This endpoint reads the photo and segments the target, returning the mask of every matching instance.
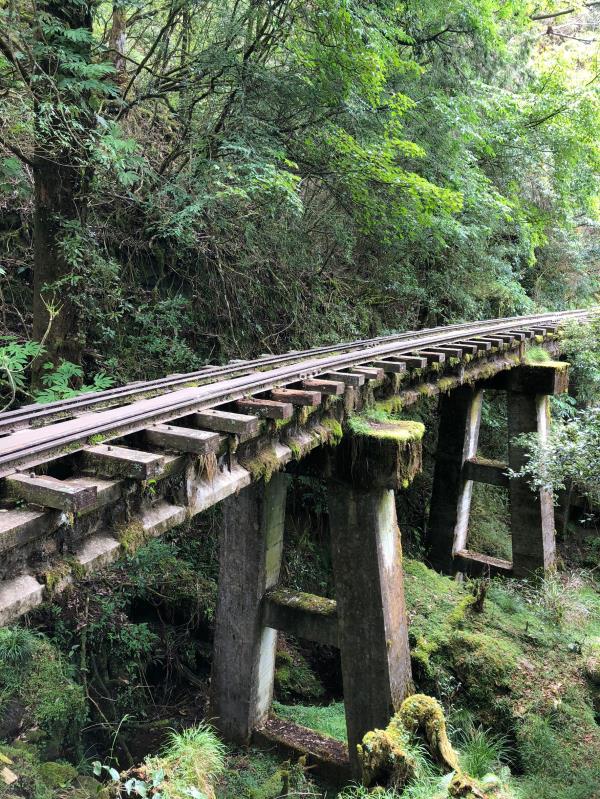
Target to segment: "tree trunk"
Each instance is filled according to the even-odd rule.
[[[33,385],[39,385],[45,362],[59,363],[63,359],[77,363],[81,361],[84,340],[78,328],[77,309],[71,298],[77,287],[63,286],[54,291],[51,285],[71,274],[73,267],[63,247],[67,226],[77,223],[81,232],[85,230],[90,172],[88,163],[89,131],[93,128],[94,118],[89,105],[89,92],[61,90],[57,78],[63,74],[73,78],[68,66],[68,54],[64,54],[65,47],[70,47],[77,57],[91,61],[89,41],[76,41],[68,45],[59,39],[55,42],[47,27],[36,35],[42,54],[36,65],[35,78],[31,85],[35,99],[34,212],[33,337],[40,341],[45,336],[46,353],[33,364]],[[77,0],[48,0],[40,4],[46,15],[65,28],[92,30],[91,4]]]

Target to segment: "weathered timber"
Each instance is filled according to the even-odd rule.
[[[525,477],[514,477],[510,479],[509,490],[513,561],[513,573],[517,578],[529,577],[539,572],[546,572],[554,566],[556,553],[553,497],[549,491],[542,489],[533,491]],[[536,432],[541,440],[546,439],[550,413],[548,396],[509,391],[508,398],[509,466],[515,472],[519,472],[527,461],[527,451],[515,441],[518,435]]]
[[[296,761],[301,758],[306,768],[322,777],[330,785],[339,785],[340,788],[347,784],[349,776],[348,748],[345,744],[330,737],[272,714],[254,733],[252,741],[258,746],[271,751],[275,748],[281,758]]]
[[[490,556],[464,549],[456,552],[455,557],[457,570],[471,577],[512,576],[512,565],[511,561]]]
[[[96,493],[95,501],[90,505],[80,510],[79,515],[86,515],[104,506],[116,503],[121,498],[123,487],[123,481],[119,479],[102,478],[95,475],[80,475],[80,476],[69,478],[69,483],[74,487],[93,489]]]
[[[440,399],[440,418],[427,539],[430,561],[435,568],[447,573],[452,573],[454,552],[466,548],[470,508],[473,484],[465,469],[465,463],[476,456],[480,422],[483,392],[466,384]]]
[[[497,335],[491,336],[487,335],[481,337],[481,341],[489,342],[493,348],[500,349],[502,350],[506,348],[506,343],[504,339]]]
[[[260,427],[260,420],[255,416],[224,411],[217,409],[207,409],[207,410],[193,414],[192,418],[194,423],[199,427],[207,430],[224,433],[235,434],[247,438],[258,435]]]
[[[337,380],[343,382],[345,385],[353,387],[359,387],[365,384],[365,376],[360,374],[353,374],[349,372],[333,372],[322,375],[322,377],[328,380]]]
[[[475,456],[466,460],[464,466],[464,479],[505,488],[509,488],[509,479],[507,474],[508,468],[508,464],[497,460],[487,459]]]
[[[350,369],[351,373],[364,375],[367,380],[379,380],[383,379],[384,375],[384,369],[376,366],[370,367],[358,366]]]
[[[263,603],[263,623],[269,627],[303,639],[333,646],[339,646],[338,629],[337,606],[335,601],[310,594],[276,587],[265,595]]]
[[[144,435],[147,440],[154,445],[181,452],[204,455],[210,453],[214,453],[219,447],[222,438],[218,433],[173,425],[161,424],[156,424],[144,430]]]
[[[372,450],[366,436],[361,436],[358,451],[361,460],[371,462],[362,465],[360,480],[339,479],[341,474],[349,474],[344,462],[347,456],[340,449],[335,453],[328,490],[328,497],[344,694],[350,763],[354,776],[358,778],[360,769],[356,747],[368,730],[385,727],[390,717],[410,691],[412,681],[404,591],[400,532],[397,524],[394,491],[388,484],[392,473],[399,476],[411,466],[407,464],[390,469],[387,456],[380,462],[382,453],[381,440],[372,441]],[[406,450],[397,446],[396,453],[399,460],[406,454]],[[371,481],[365,481],[365,475],[371,475]]]
[[[388,361],[403,363],[407,368],[416,369],[422,369],[427,367],[428,361],[426,357],[417,355],[404,355],[400,356],[389,356]]]
[[[320,404],[322,399],[321,393],[317,391],[312,391],[283,388],[280,388],[271,390],[271,398],[277,401],[289,402],[294,405],[315,407]]]
[[[287,476],[277,472],[266,485],[263,480],[254,484],[224,502],[220,549],[219,590],[214,641],[210,707],[210,719],[228,740],[248,744],[253,730],[266,720],[272,698],[277,632],[263,625],[262,603],[265,592],[278,584],[282,554]]]
[[[463,355],[465,354],[476,355],[479,350],[478,346],[474,343],[464,342],[460,341],[452,345],[460,349]]]
[[[448,357],[461,358],[463,354],[462,348],[453,346],[447,346],[443,345],[432,349],[433,352],[438,352],[442,353]]]
[[[140,480],[147,480],[155,477],[162,469],[164,462],[164,456],[160,454],[142,451],[111,444],[100,444],[84,448],[82,455],[83,468],[91,470],[98,474]]]
[[[71,513],[75,513],[93,505],[96,501],[97,493],[93,487],[84,487],[43,475],[34,475],[16,474],[6,478],[6,485],[11,494],[30,503],[44,507],[52,508]]]
[[[519,336],[522,341],[530,340],[536,336],[533,330],[525,330],[518,329],[514,330],[507,331],[511,334],[515,336]]]
[[[431,349],[432,350],[419,350],[418,355],[423,357],[427,359],[427,364],[440,364],[446,362],[446,354],[442,352]]]
[[[278,402],[270,399],[254,398],[247,398],[236,402],[236,406],[240,411],[255,414],[260,417],[278,420],[290,419],[293,415],[293,405],[289,402]]]
[[[342,381],[326,380],[308,379],[302,381],[302,387],[307,390],[316,391],[326,395],[339,396],[343,395],[345,387],[345,385]]]
[[[463,343],[473,345],[477,347],[477,352],[487,352],[492,349],[492,342],[485,340],[472,340],[468,340]]]
[[[406,372],[407,364],[403,361],[388,359],[390,360],[381,360],[373,361],[373,365],[381,370],[385,373],[398,374]]]

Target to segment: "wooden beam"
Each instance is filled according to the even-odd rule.
[[[320,392],[283,388],[279,388],[271,390],[271,399],[282,402],[288,402],[293,405],[314,407],[320,405],[322,397]]]
[[[518,331],[514,331],[510,330],[507,334],[511,335],[514,338],[521,342],[526,340],[528,337],[526,332],[517,330]]]
[[[269,399],[248,398],[236,401],[236,406],[240,411],[255,414],[260,417],[278,420],[283,420],[293,417],[293,405],[289,402],[279,402]]]
[[[217,450],[221,441],[221,437],[218,433],[166,424],[157,424],[147,428],[143,431],[146,438],[152,444],[181,452],[197,454],[208,454]]]
[[[384,373],[388,373],[397,374],[406,372],[407,364],[403,361],[391,359],[387,360],[382,360],[374,361],[373,365],[378,368],[383,370]]]
[[[330,380],[337,380],[343,382],[346,386],[359,387],[365,384],[365,375],[355,374],[347,372],[331,372],[323,375],[324,378]]]
[[[97,497],[97,490],[92,487],[84,487],[71,485],[68,481],[64,481],[44,475],[35,475],[15,474],[6,478],[6,485],[12,494],[30,503],[59,510],[70,513],[75,513],[95,504]]]
[[[499,333],[495,334],[504,341],[509,347],[513,345],[517,340],[517,339],[514,334],[510,333]],[[518,340],[520,343],[520,338]]]
[[[303,639],[333,646],[338,646],[338,628],[337,605],[335,601],[306,593],[279,588],[276,588],[266,594],[263,600],[263,625],[290,634]]]
[[[403,355],[399,356],[390,356],[388,360],[396,362],[404,363],[407,368],[414,368],[419,369],[426,368],[428,363],[427,358],[419,355]]]
[[[86,447],[82,452],[83,467],[101,475],[142,480],[146,480],[155,477],[161,470],[164,463],[164,456],[160,454],[147,452],[110,444],[99,444]]]
[[[446,355],[442,352],[437,351],[433,350],[419,350],[418,355],[426,358],[428,364],[439,363],[444,363],[446,359]]]
[[[302,381],[302,387],[307,390],[313,390],[328,395],[339,396],[343,394],[345,386],[342,381],[326,380],[308,379]]]
[[[455,553],[456,570],[463,572],[472,577],[485,576],[510,576],[513,570],[513,566],[511,561],[506,560],[474,552],[466,549],[462,549]]]
[[[467,354],[476,355],[479,349],[477,344],[471,342],[465,341],[461,341],[459,342],[455,342],[452,346],[460,349],[463,354]]]
[[[382,380],[384,377],[384,369],[377,366],[371,367],[362,366],[352,367],[349,371],[352,373],[364,375],[367,380]]]
[[[505,349],[505,340],[497,336],[486,335],[481,337],[481,340],[484,341],[490,342],[493,347],[501,349]]]
[[[492,349],[492,342],[485,340],[487,341],[476,339],[468,339],[464,343],[477,346],[477,352],[486,352]]]
[[[209,409],[193,414],[192,418],[194,423],[201,428],[216,432],[234,434],[248,438],[254,436],[258,435],[260,428],[260,420],[255,416],[224,411],[216,409]]]
[[[432,352],[440,352],[444,354],[449,357],[462,358],[463,353],[462,348],[450,345],[441,345],[431,349]]]
[[[466,460],[463,467],[465,479],[481,483],[498,486],[504,488],[509,488],[508,464],[500,461],[475,457]]]

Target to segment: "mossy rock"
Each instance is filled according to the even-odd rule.
[[[77,770],[70,764],[59,761],[48,761],[50,762],[41,763],[38,769],[39,778],[42,783],[48,787],[56,789],[66,787],[74,782],[78,775]]]

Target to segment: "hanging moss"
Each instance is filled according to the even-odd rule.
[[[252,458],[240,459],[240,465],[250,472],[253,481],[264,479],[265,482],[269,482],[273,474],[283,468],[273,447],[267,447]]]
[[[325,442],[334,446],[338,445],[341,441],[343,436],[343,429],[341,424],[336,418],[326,418],[321,420],[319,426],[327,431],[327,441]]]

